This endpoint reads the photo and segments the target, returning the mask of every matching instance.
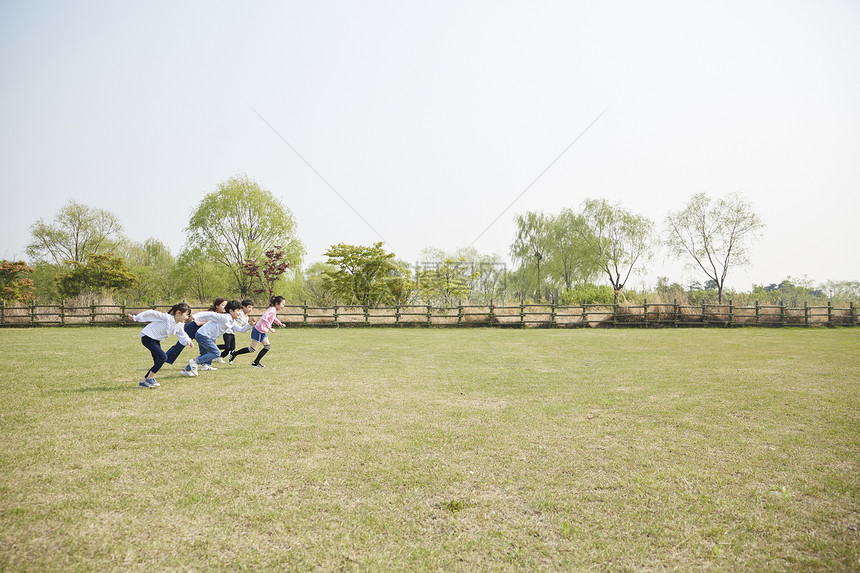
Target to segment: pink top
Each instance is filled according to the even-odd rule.
[[[276,315],[277,311],[274,307],[269,307],[261,317],[259,318],[254,326],[259,331],[263,333],[268,332],[271,328],[272,322],[282,327],[285,325],[279,321]]]

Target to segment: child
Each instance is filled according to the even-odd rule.
[[[183,376],[197,376],[198,365],[201,370],[217,370],[210,365],[213,359],[220,356],[220,352],[217,347],[215,341],[229,329],[240,332],[246,332],[252,328],[250,321],[241,327],[236,321],[241,312],[241,303],[235,299],[226,303],[225,309],[226,313],[221,313],[206,311],[194,315],[195,320],[202,320],[206,321],[196,333],[200,354],[196,360],[192,358],[187,366],[180,371]]]
[[[184,347],[181,343],[177,343],[166,352],[166,357],[165,362],[172,365],[182,351]],[[203,320],[199,321],[194,320],[185,325],[185,332],[191,340],[195,339],[198,329],[207,321]],[[227,299],[223,297],[217,297],[213,302],[212,306],[207,311],[214,312],[223,313],[225,305],[227,304]]]
[[[233,360],[238,356],[247,353],[255,352],[259,342],[263,342],[263,348],[252,363],[252,367],[262,368],[266,367],[260,361],[271,348],[267,333],[272,327],[273,323],[283,327],[287,327],[277,319],[276,313],[284,307],[285,299],[281,296],[273,296],[270,302],[270,306],[267,310],[256,322],[251,334],[252,341],[250,346],[228,354],[228,363],[232,364]]]
[[[226,357],[230,351],[235,350],[236,346],[235,339],[235,335],[231,329],[228,329],[223,335],[224,344],[218,345],[218,349],[222,349],[221,355],[213,360],[216,362],[224,363],[224,357]],[[254,305],[250,299],[246,299],[242,301],[242,307],[239,318],[237,318],[235,322],[240,326],[242,326],[248,322],[250,318],[250,313]]]
[[[150,322],[140,333],[142,343],[151,353],[154,363],[143,380],[139,383],[139,387],[150,388],[161,386],[154,377],[166,360],[166,353],[161,349],[160,342],[170,336],[176,334],[180,344],[193,347],[193,343],[182,328],[182,324],[187,320],[191,312],[190,306],[185,303],[178,303],[173,306],[167,314],[153,310],[148,310],[136,315],[127,314],[128,318],[137,322]]]

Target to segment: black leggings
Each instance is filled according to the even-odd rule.
[[[157,373],[164,363],[166,358],[166,353],[161,348],[159,341],[144,335],[141,339],[142,344],[150,351],[154,362],[152,368],[147,371],[147,375],[151,371],[153,374]]]
[[[222,358],[226,357],[228,353],[236,348],[235,334],[231,333],[224,333],[223,338],[224,344],[218,345],[218,348],[223,350],[221,354]]]

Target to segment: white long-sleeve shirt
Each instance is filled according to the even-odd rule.
[[[243,326],[249,322],[249,320],[242,310],[240,310],[239,315],[234,321],[234,325],[239,327]],[[232,326],[225,331],[225,333],[233,334]]]
[[[208,321],[198,330],[197,334],[205,336],[214,340],[223,335],[229,328],[236,332],[247,332],[251,327],[250,321],[242,326],[238,322],[233,319],[229,313],[220,313],[205,311],[192,315],[195,320],[200,319]]]
[[[184,322],[176,322],[173,315],[154,310],[148,310],[133,316],[133,320],[137,322],[150,322],[141,332],[140,337],[147,336],[155,340],[162,341],[172,335],[176,335],[180,343],[187,346],[191,343],[190,339],[184,330]]]

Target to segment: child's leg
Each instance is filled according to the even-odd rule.
[[[252,363],[252,365],[259,365],[261,360],[271,348],[268,337],[267,336],[262,339],[263,348],[260,350],[255,359]]]
[[[165,362],[169,364],[173,364],[183,350],[185,346],[180,342],[178,342],[168,350],[165,355]]]
[[[266,334],[261,332],[255,328],[250,329],[252,340],[250,346],[232,352],[229,361],[232,362],[232,359],[240,355],[256,351],[257,346],[262,339],[266,338]]]
[[[155,378],[154,376],[165,362],[166,358],[166,353],[160,348],[160,342],[147,336],[143,336],[141,339],[142,343],[151,353],[154,363],[151,369],[147,373],[145,377],[147,379]]]
[[[224,359],[230,351],[235,350],[235,334],[229,333],[225,333],[223,336],[224,344],[218,346],[218,348],[223,350],[220,356]]]
[[[196,338],[200,351],[200,355],[197,359],[198,364],[203,365],[211,365],[212,360],[220,355],[220,352],[217,347],[214,340],[198,333]]]

